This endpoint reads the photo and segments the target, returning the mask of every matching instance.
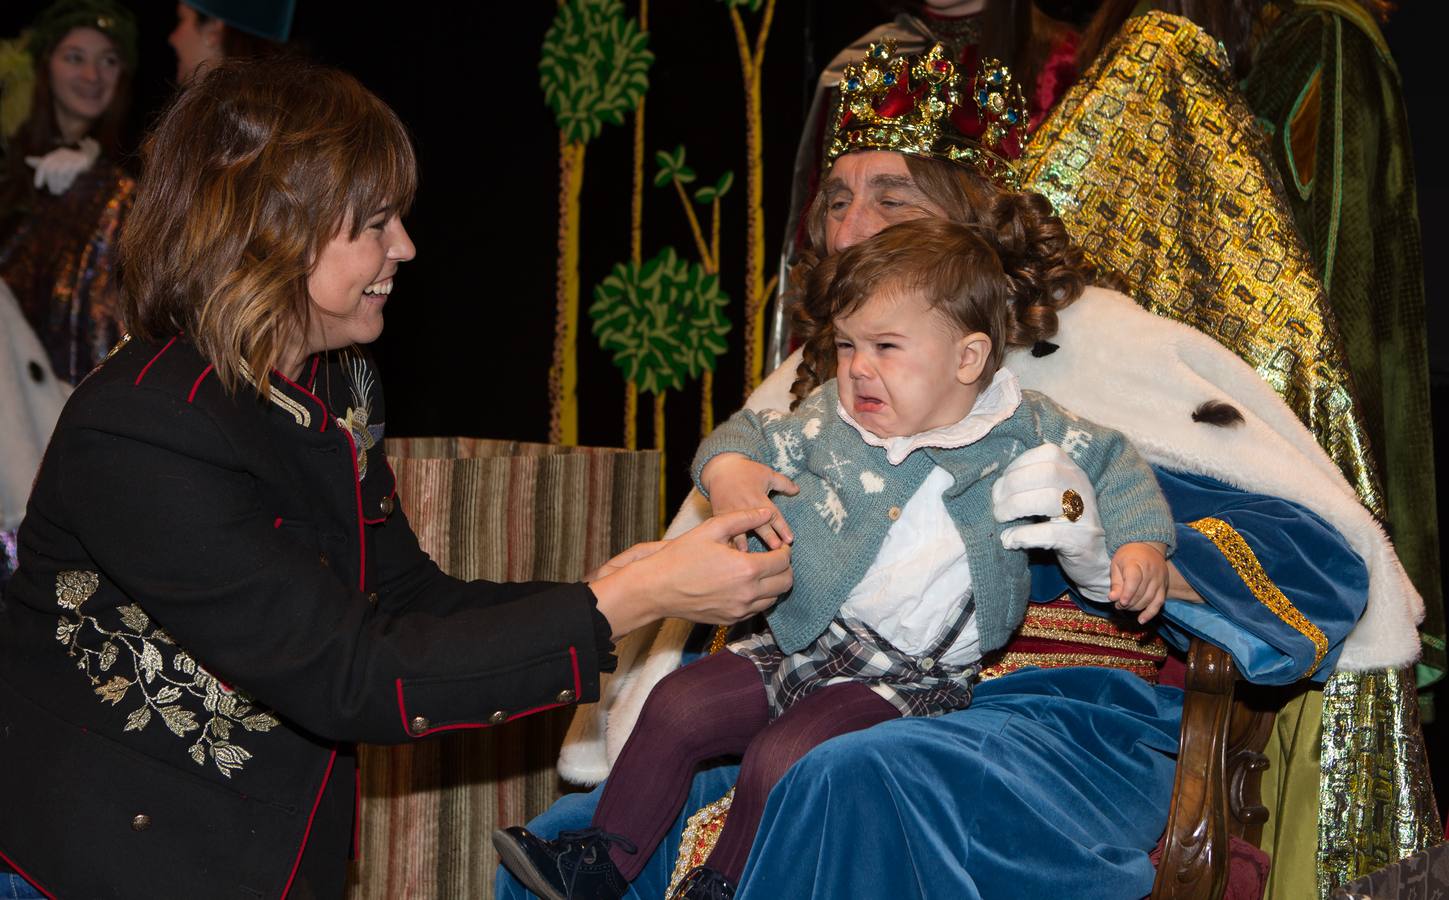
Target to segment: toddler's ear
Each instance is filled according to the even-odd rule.
[[[979,381],[991,356],[992,344],[990,337],[982,332],[975,332],[962,336],[958,341],[959,362],[957,377],[959,382],[964,385],[974,384]]]

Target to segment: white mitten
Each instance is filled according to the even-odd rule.
[[[78,175],[91,167],[100,155],[100,145],[93,138],[81,138],[79,150],[66,147],[58,148],[43,156],[26,156],[25,162],[36,169],[34,184],[35,188],[45,187],[54,195],[62,195],[71,187]]]
[[[1095,490],[1085,473],[1058,445],[1044,444],[1024,453],[1009,465],[992,487],[993,515],[1001,522],[1028,517],[1049,517],[1047,521],[1011,527],[1002,532],[1001,541],[1006,549],[1046,549],[1055,551],[1062,569],[1087,599],[1107,603],[1110,586],[1110,561],[1096,506]],[[1070,489],[1080,495],[1084,508],[1077,521],[1068,521],[1063,510],[1063,494]]]

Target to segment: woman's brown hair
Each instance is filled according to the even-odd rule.
[[[409,207],[416,187],[416,160],[407,132],[392,110],[349,74],[297,60],[224,60],[183,91],[144,142],[142,183],[119,247],[125,269],[122,317],[135,337],[156,341],[183,332],[212,364],[225,387],[234,391],[249,367],[263,396],[269,391],[269,373],[308,331],[312,306],[306,283],[320,251],[343,229],[355,241],[373,215],[401,213]]]
[[[1005,349],[1029,345],[1054,335],[1057,327],[1056,312],[1076,300],[1088,283],[1120,284],[1109,276],[1099,276],[1045,198],[1034,192],[1008,190],[955,163],[924,157],[904,156],[911,177],[922,193],[945,212],[947,221],[974,227],[997,254],[1013,289]],[[830,329],[831,315],[804,290],[792,313],[794,333],[803,341],[803,359],[791,390],[797,401],[833,375],[835,367],[834,339]],[[806,214],[811,251],[818,254],[825,248],[825,229],[828,207],[823,193],[817,196]],[[794,279],[797,287],[804,284],[817,256],[806,253]]]

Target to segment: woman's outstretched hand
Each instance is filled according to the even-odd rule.
[[[794,536],[786,521],[768,495],[775,492],[793,496],[800,490],[790,478],[739,453],[721,453],[710,460],[699,475],[715,515],[740,510],[767,508],[773,513],[767,522],[753,530],[771,551],[793,542]],[[740,534],[735,540],[736,549],[746,549],[746,535]]]
[[[636,545],[600,568],[601,577],[591,583],[601,613],[609,620],[615,639],[659,618],[674,617],[709,624],[733,623],[767,609],[775,598],[792,586],[789,546],[760,553],[745,553],[734,548],[735,539],[766,526],[776,511],[762,507],[717,515],[671,541]]]

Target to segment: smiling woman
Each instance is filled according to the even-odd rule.
[[[116,341],[120,331],[116,321],[117,285],[112,277],[116,239],[136,186],[114,161],[120,157],[120,133],[129,101],[131,76],[136,64],[135,25],[129,10],[110,0],[58,0],[38,15],[20,44],[34,67],[34,87],[21,101],[18,119],[0,122],[5,155],[0,165],[0,276],[16,294],[26,318],[48,351],[55,376],[72,383],[79,381]]]
[[[145,178],[123,241],[129,338],[76,389],[61,416],[19,532],[20,564],[0,609],[0,787],[9,813],[0,824],[0,859],[51,896],[341,896],[355,812],[356,742],[404,743],[455,730],[491,727],[532,713],[595,699],[616,637],[665,615],[718,624],[749,616],[789,586],[788,553],[744,555],[728,542],[769,518],[760,510],[719,518],[673,542],[632,547],[580,583],[501,584],[450,579],[419,549],[384,453],[384,396],[362,344],[377,337],[398,268],[416,252],[402,223],[417,184],[413,148],[395,113],[347,74],[303,63],[227,60],[182,92],[144,144]]]

